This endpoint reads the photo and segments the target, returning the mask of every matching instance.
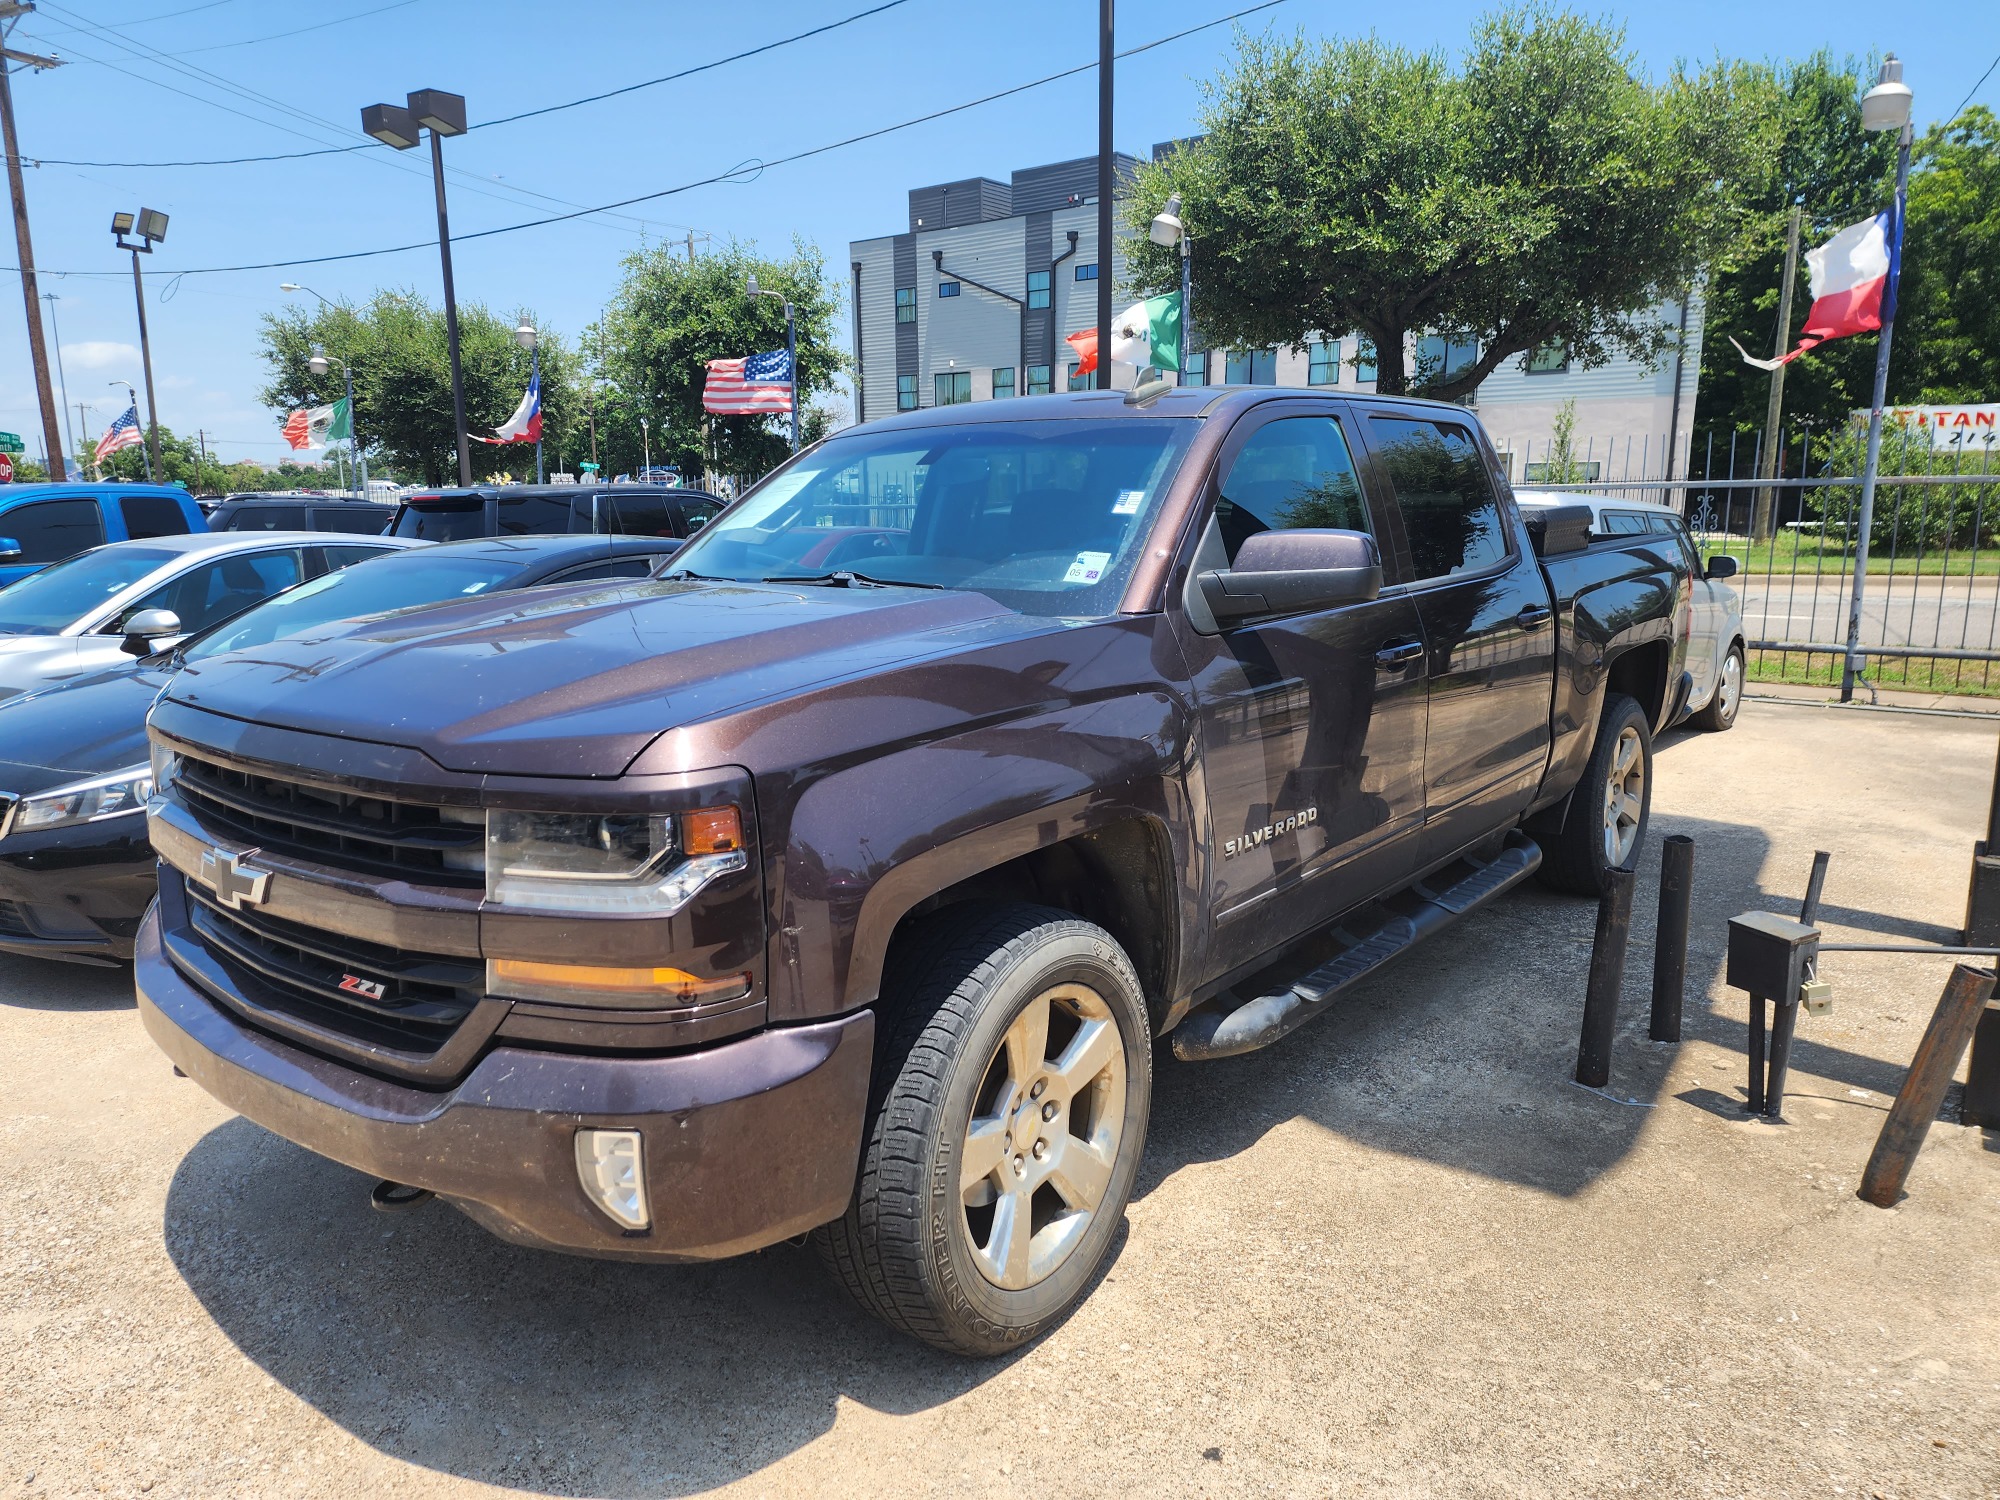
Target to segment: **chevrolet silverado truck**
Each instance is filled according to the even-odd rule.
[[[143,1024],[177,1067],[228,1106],[290,1140],[375,1177],[378,1204],[438,1196],[513,1243],[662,1263],[726,1257],[810,1233],[835,1279],[891,1325],[943,1349],[990,1355],[1037,1335],[1079,1298],[1110,1251],[1140,1162],[1156,1056],[1200,1060],[1269,1046],[1433,932],[1534,874],[1585,895],[1638,852],[1648,817],[1652,737],[1684,704],[1690,566],[1665,534],[1592,539],[1587,508],[1543,508],[1531,532],[1472,413],[1414,400],[1159,386],[927,409],[848,430],[799,455],[722,513],[656,580],[444,604],[407,616],[327,627],[186,665],[150,715],[161,896],[139,939],[136,973]]]

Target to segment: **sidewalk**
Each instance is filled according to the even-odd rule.
[[[1858,685],[1853,706],[1928,712],[1948,712],[2000,717],[2000,699],[1963,695],[1881,688],[1872,690]],[[1745,698],[1752,701],[1771,701],[1841,707],[1837,687],[1752,681],[1745,686]]]

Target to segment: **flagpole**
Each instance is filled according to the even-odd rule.
[[[787,298],[784,305],[786,324],[786,345],[791,383],[790,405],[791,409],[791,450],[795,455],[800,449],[800,416],[798,398],[799,372],[797,367],[794,308],[791,300]]]
[[[1907,116],[1907,104],[1899,136],[1890,251],[1890,267],[1884,298],[1870,413],[1840,698],[1843,703],[1852,701],[1855,680],[1866,666],[1859,643],[1891,349],[1895,306],[1900,277],[1907,184],[1913,141],[1913,127]],[[1896,80],[1900,83],[1900,66],[1896,68]]]
[[[538,485],[545,483],[543,464],[543,447],[538,424],[535,448],[536,454],[536,481]],[[539,355],[538,342],[531,349],[531,379],[538,391],[539,383]]]

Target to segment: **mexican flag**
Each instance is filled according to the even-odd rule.
[[[1113,319],[1111,357],[1113,361],[1168,370],[1181,369],[1182,333],[1182,311],[1180,293],[1171,293],[1147,299],[1124,310]],[[1067,341],[1079,352],[1079,374],[1097,369],[1097,333],[1094,327],[1069,336]]]
[[[297,410],[289,413],[281,434],[293,449],[322,448],[333,442],[350,440],[352,436],[351,410],[345,398],[330,405]]]

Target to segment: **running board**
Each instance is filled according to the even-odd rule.
[[[1209,1060],[1243,1054],[1269,1045],[1324,1011],[1340,993],[1372,974],[1414,946],[1521,883],[1535,872],[1543,859],[1540,847],[1525,835],[1515,831],[1497,856],[1442,890],[1418,881],[1397,897],[1383,924],[1365,938],[1353,939],[1341,928],[1329,929],[1332,937],[1347,944],[1344,950],[1288,986],[1226,1010],[1213,1003],[1189,1014],[1171,1034],[1173,1052],[1182,1061]]]

